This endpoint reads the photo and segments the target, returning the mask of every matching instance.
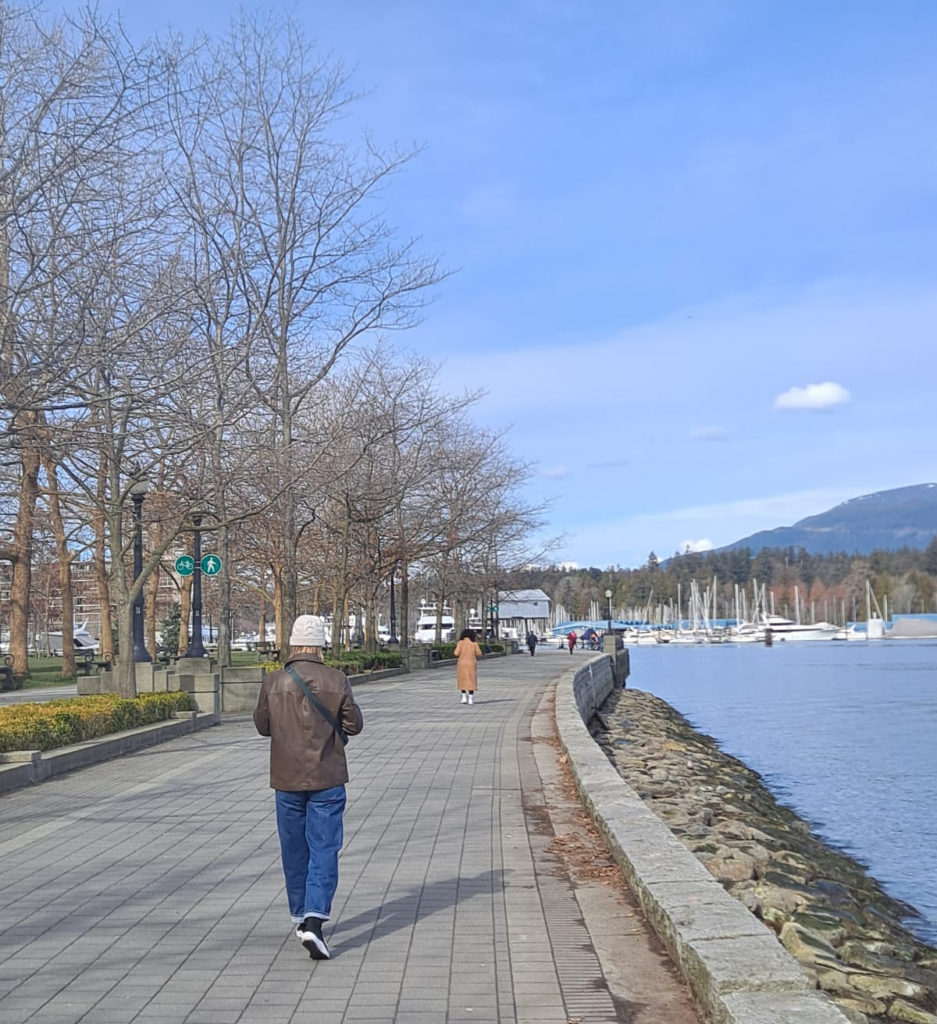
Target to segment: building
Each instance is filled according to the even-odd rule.
[[[550,597],[540,589],[513,590],[498,593],[498,610],[499,632],[502,637],[523,639],[530,630],[538,635],[545,634],[550,626]]]

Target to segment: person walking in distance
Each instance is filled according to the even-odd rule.
[[[571,631],[567,636],[567,641],[569,649],[570,654],[572,655],[574,650],[577,638],[575,631]]]
[[[534,657],[538,639],[534,631],[529,631],[526,637],[526,642],[531,656]]]
[[[481,657],[482,653],[476,641],[476,634],[474,630],[464,629],[454,651],[457,661],[457,682],[461,695],[461,704],[473,704],[474,694],[477,690],[477,659]]]
[[[290,637],[290,653],[283,668],[265,677],[253,717],[258,733],[270,737],[270,785],[275,791],[276,816],[289,912],[300,941],[313,959],[330,959],[330,952],[321,928],[329,918],[338,880],[338,854],[343,842],[343,823],[348,775],[344,746],[348,736],[362,732],[363,718],[345,674],[323,664],[322,651],[326,644],[324,618],[303,614],[296,619]]]

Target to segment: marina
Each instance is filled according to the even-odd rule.
[[[593,601],[592,618],[556,621],[547,637],[547,642],[563,642],[571,631],[580,636],[587,630],[598,630],[601,637],[612,631],[627,646],[645,646],[651,644],[723,644],[758,643],[769,646],[775,643],[830,641],[864,641],[937,639],[937,613],[895,613],[889,618],[887,599],[881,609],[870,586],[866,583],[866,614],[863,620],[847,621],[843,606],[840,624],[816,618],[812,601],[809,609],[794,586],[794,618],[777,614],[775,596],[762,584],[753,583],[751,604],[742,588],[735,586],[732,617],[720,617],[716,599],[717,586],[715,580],[702,591],[696,581],[691,581],[685,615],[679,587],[676,602],[651,604],[650,598],[645,608],[609,609],[605,617],[598,616],[598,603]]]

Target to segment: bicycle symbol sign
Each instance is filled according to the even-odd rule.
[[[175,569],[178,575],[185,577],[193,574],[195,566],[194,559],[189,555],[180,555],[175,561]]]

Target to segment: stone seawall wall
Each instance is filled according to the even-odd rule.
[[[613,680],[611,657],[602,655],[565,674],[556,685],[556,725],[585,806],[604,837],[650,922],[675,961],[704,1013],[716,1024],[846,1024],[848,1017],[821,992],[763,922],[728,894],[708,870],[623,779],[585,727],[601,699],[620,693]]]

